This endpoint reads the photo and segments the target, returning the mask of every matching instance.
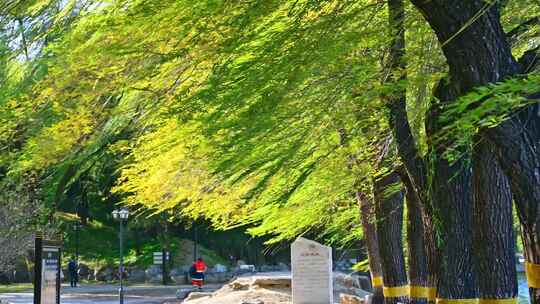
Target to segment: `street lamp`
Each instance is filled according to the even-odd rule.
[[[76,222],[73,226],[73,228],[75,232],[75,260],[78,266],[79,256],[79,233],[82,227],[83,227],[81,223],[80,222]]]
[[[122,304],[124,303],[123,277],[123,240],[124,226],[124,222],[128,220],[129,215],[129,211],[125,208],[121,208],[113,211],[112,214],[114,219],[119,221],[119,232],[120,254],[119,277],[120,282],[119,293],[119,303]]]
[[[75,232],[75,262],[76,266],[75,273],[71,273],[70,275],[75,277],[75,283],[76,285],[79,281],[79,275],[78,271],[79,265],[79,233],[82,227],[82,225],[78,220],[73,226],[73,228]]]

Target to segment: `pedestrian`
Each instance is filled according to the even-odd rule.
[[[73,259],[72,258],[68,264],[68,270],[70,278],[70,286],[73,287],[77,287],[78,277],[78,267],[77,262]]]
[[[192,285],[197,287],[200,291],[202,288],[204,283],[205,273],[207,269],[207,267],[204,262],[202,258],[198,258],[193,264],[190,269],[190,273],[192,280]]]

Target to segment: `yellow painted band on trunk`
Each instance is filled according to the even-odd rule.
[[[409,286],[407,285],[403,285],[405,286],[389,287],[384,286],[383,289],[383,293],[384,297],[389,297],[387,298],[394,297],[408,297],[409,295]]]
[[[479,299],[445,299],[437,298],[436,301],[437,304],[477,304],[479,303]]]
[[[409,294],[411,298],[425,298],[429,300],[430,301],[434,301],[436,298],[436,288],[432,287],[429,287],[412,285],[410,287],[410,292]]]
[[[525,265],[525,269],[528,285],[529,287],[536,288],[540,288],[540,265],[532,263],[526,262]]]
[[[482,304],[517,304],[518,302],[518,298],[508,298],[506,299],[479,299],[479,303]]]
[[[437,304],[517,304],[518,302],[518,298],[492,299],[442,299],[438,298],[436,301]]]
[[[372,283],[373,287],[382,287],[383,285],[383,278],[381,276],[377,276],[372,278]]]

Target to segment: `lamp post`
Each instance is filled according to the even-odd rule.
[[[119,303],[122,304],[124,303],[123,277],[123,241],[124,225],[124,221],[128,221],[127,220],[129,216],[129,212],[126,208],[122,208],[113,211],[112,214],[114,219],[119,221],[119,232],[120,254],[119,277],[120,282],[119,293]]]
[[[82,223],[78,222],[73,225],[73,228],[75,232],[75,260],[78,266],[79,256],[79,233],[82,227]]]
[[[75,273],[71,273],[70,275],[74,275],[75,277],[75,283],[76,285],[79,281],[79,275],[78,271],[79,265],[79,233],[82,227],[81,223],[77,221],[74,225],[73,228],[75,232],[75,260],[76,266]]]
[[[194,261],[197,260],[198,256],[198,234],[197,227],[194,223],[193,230],[194,237],[193,235],[194,243],[193,253],[194,257]]]

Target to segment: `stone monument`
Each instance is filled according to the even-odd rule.
[[[291,245],[292,283],[292,290],[293,304],[333,304],[332,260],[332,252],[331,247],[325,246],[313,241],[300,237]]]

